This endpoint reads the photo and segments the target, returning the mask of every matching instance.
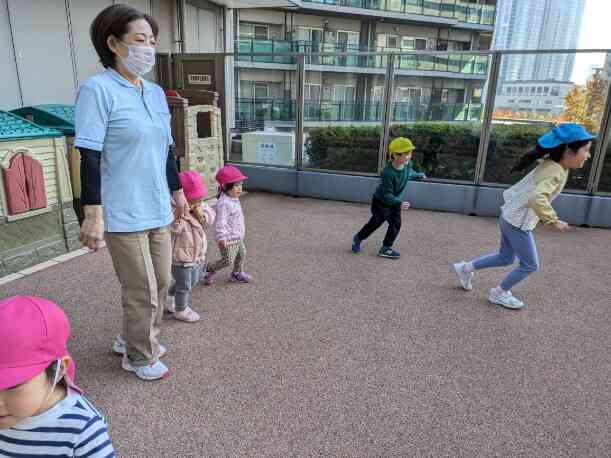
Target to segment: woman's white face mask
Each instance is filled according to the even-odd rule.
[[[130,44],[122,43],[127,47],[128,51],[127,57],[121,57],[122,65],[131,73],[137,76],[141,76],[151,71],[155,64],[156,48],[150,46]]]

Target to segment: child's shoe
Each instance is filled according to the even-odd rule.
[[[400,258],[400,253],[396,251],[389,247],[381,247],[378,253],[378,256],[394,259],[396,259]]]
[[[160,361],[144,366],[133,366],[127,357],[128,356],[124,354],[122,362],[122,368],[129,372],[134,372],[137,377],[141,379],[146,381],[150,381],[162,379],[169,375],[169,371],[167,367]]]
[[[525,304],[514,296],[510,291],[503,291],[496,288],[490,289],[489,301],[494,304],[503,306],[503,307],[514,310],[518,310],[524,308]]]
[[[123,355],[126,353],[126,344],[123,338],[119,334],[113,343],[113,350],[116,354]],[[159,347],[159,358],[163,357],[167,352],[167,348],[160,344]]]
[[[207,272],[205,276],[203,281],[204,283],[204,285],[211,285],[215,283],[217,274],[216,272]]]
[[[230,281],[234,282],[243,283],[248,283],[252,281],[252,277],[244,272],[239,272],[237,273],[232,273],[231,278],[230,276]]]
[[[361,241],[356,234],[353,238],[352,243],[352,251],[353,253],[358,254],[361,250]]]
[[[453,264],[453,270],[457,275],[462,288],[467,291],[471,291],[473,289],[472,280],[474,276],[474,272],[468,272],[465,270],[466,262],[462,261]]]
[[[175,313],[175,297],[173,296],[168,296],[166,300],[165,309],[166,312],[171,314]]]
[[[200,320],[200,315],[188,306],[185,310],[177,312],[174,313],[173,317],[177,320],[187,322],[196,322]]]

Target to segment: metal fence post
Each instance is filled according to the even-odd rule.
[[[491,136],[492,121],[499,74],[502,54],[495,52],[492,56],[489,76],[483,117],[476,163],[474,182],[478,185],[482,183],[484,179],[487,154],[488,147]]]
[[[305,58],[304,54],[299,54],[297,57],[297,82],[296,105],[296,170],[303,170],[304,128],[305,112],[304,98],[305,100]]]
[[[611,83],[609,83],[607,93],[605,105],[600,127],[598,139],[595,151],[593,155],[591,170],[586,190],[590,193],[595,193],[598,189],[599,184],[606,155],[607,148],[611,139]]]
[[[385,166],[390,132],[390,125],[392,121],[392,106],[394,87],[394,70],[395,54],[390,54],[388,57],[387,67],[385,83],[383,107],[384,109],[382,123],[382,131],[380,137],[380,141],[378,153],[378,173],[381,173]]]

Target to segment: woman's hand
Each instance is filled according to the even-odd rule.
[[[87,247],[92,250],[97,251],[104,245],[104,226],[102,206],[98,205],[89,205],[83,207],[84,209],[85,218],[80,229],[80,241]]]
[[[401,203],[401,209],[403,210],[407,210],[409,209],[411,205],[410,202],[406,201]]]
[[[173,197],[175,204],[175,220],[179,220],[188,215],[189,211],[189,205],[187,200],[182,189],[173,192]]]

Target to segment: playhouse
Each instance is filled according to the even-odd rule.
[[[0,234],[0,277],[26,268],[80,247],[78,222],[73,207],[73,197],[68,166],[65,153],[66,149],[64,134],[58,130],[39,126],[11,113],[0,111]]]

